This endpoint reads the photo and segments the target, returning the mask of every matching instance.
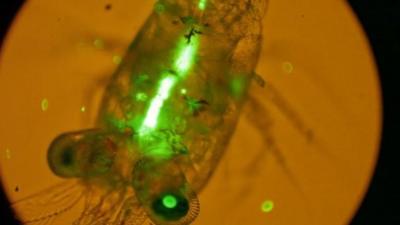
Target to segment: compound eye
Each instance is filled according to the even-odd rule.
[[[179,194],[171,193],[164,193],[154,200],[152,204],[152,209],[155,214],[167,221],[174,221],[179,220],[186,216],[188,214],[190,207],[189,201],[183,196]]]
[[[77,162],[77,155],[76,146],[73,140],[68,140],[65,136],[61,136],[55,140],[50,147],[48,153],[48,159],[49,165],[52,171],[57,175],[61,177],[78,177],[81,171]]]

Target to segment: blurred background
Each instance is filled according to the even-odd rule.
[[[266,37],[258,71],[283,97],[287,104],[279,104],[268,101],[270,94],[259,94],[261,102],[268,111],[274,126],[261,133],[243,116],[226,155],[209,185],[200,196],[202,212],[195,224],[346,224],[353,218],[351,224],[395,224],[400,221],[393,206],[399,199],[392,174],[395,170],[393,140],[396,113],[394,108],[396,95],[391,85],[395,70],[394,56],[399,52],[399,38],[395,32],[399,27],[399,16],[395,13],[400,7],[396,1],[379,2],[350,1],[354,14],[344,1],[305,1],[301,3],[287,0],[272,2],[264,24]],[[109,75],[118,64],[125,48],[150,11],[152,2],[102,1],[69,2],[43,1],[29,1],[17,15],[23,1],[4,1],[1,14],[2,49],[0,69],[1,118],[0,133],[2,196],[2,221],[13,224],[8,202],[17,200],[57,182],[48,169],[45,160],[46,148],[52,137],[63,131],[91,127],[97,111],[96,101],[101,95],[103,77]],[[285,163],[269,152],[262,153],[265,136],[271,137],[282,152]],[[380,87],[383,91],[384,114],[381,115]],[[275,206],[271,212],[260,208],[273,202]],[[287,109],[295,109],[296,115],[287,116]],[[308,133],[303,130],[311,130],[313,138],[310,144]],[[361,21],[365,33],[356,19]],[[383,121],[383,133],[381,141],[382,117]],[[224,217],[220,210],[228,212]],[[375,59],[379,72],[375,68]],[[376,159],[378,163],[374,173]]]

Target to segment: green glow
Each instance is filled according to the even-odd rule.
[[[49,103],[48,99],[44,98],[43,100],[42,98],[41,105],[41,109],[43,112],[48,110],[49,104]]]
[[[245,90],[246,82],[245,78],[243,77],[238,76],[238,77],[233,78],[230,83],[230,89],[233,96],[238,98],[242,96],[243,95]]]
[[[199,40],[198,40],[197,36],[193,36],[191,39],[190,43],[187,43],[187,39],[186,38],[182,39],[179,47],[178,48],[178,55],[176,60],[174,64],[174,68],[180,77],[184,77],[187,73],[191,66],[193,65],[198,44]]]
[[[150,106],[147,112],[143,123],[139,130],[141,135],[147,134],[150,131],[157,127],[158,118],[162,107],[164,103],[164,101],[168,99],[172,90],[174,86],[178,81],[178,77],[174,74],[168,73],[166,77],[162,79],[158,88],[156,96],[151,100]],[[193,37],[191,42],[187,44],[187,40],[185,38],[181,40],[178,50],[177,58],[174,64],[174,68],[178,76],[182,78],[186,75],[193,63],[198,44],[198,37]]]
[[[161,80],[157,94],[152,100],[149,108],[146,114],[146,116],[143,124],[141,128],[140,129],[140,133],[143,134],[153,129],[157,126],[157,122],[159,114],[165,100],[169,97],[171,90],[176,83],[177,82],[177,78],[173,75],[169,75],[162,80]]]
[[[80,110],[81,112],[85,112],[86,111],[86,107],[85,106],[81,106]]]
[[[177,200],[175,196],[171,195],[167,195],[163,197],[162,202],[165,207],[171,209],[176,207],[177,205]]]
[[[182,75],[184,75],[190,67],[193,61],[195,50],[195,46],[190,44],[184,48],[183,49],[179,55],[179,56],[175,63],[175,67],[178,73]]]
[[[181,89],[180,93],[183,95],[186,95],[187,93],[187,89]]]
[[[199,9],[203,11],[204,9],[205,11],[206,7],[207,0],[199,0],[199,4],[198,5]]]
[[[274,202],[270,200],[267,200],[263,202],[261,206],[261,210],[266,213],[268,213],[272,211],[274,207]]]
[[[142,102],[146,101],[148,97],[145,93],[141,92],[139,93],[137,93],[136,96],[136,100],[138,101],[142,101]]]
[[[165,11],[165,7],[161,2],[157,2],[155,5],[155,8],[154,8],[157,13],[161,13]]]

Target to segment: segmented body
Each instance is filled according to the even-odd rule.
[[[99,195],[99,199],[87,197],[86,209],[75,224],[123,224],[127,221],[131,224],[142,224],[146,217],[156,224],[189,224],[198,214],[198,204],[196,195],[206,184],[224,152],[236,125],[247,90],[258,60],[261,41],[261,18],[265,4],[265,0],[232,0],[228,1],[216,0],[161,0],[156,3],[155,9],[141,29],[126,53],[121,64],[112,77],[106,89],[95,129],[62,134],[53,141],[49,149],[48,157],[50,167],[56,175],[67,178],[77,178],[81,180],[90,196]],[[173,208],[169,208],[167,200],[172,197]],[[27,222],[40,221],[31,219]],[[98,192],[92,191],[101,188]]]

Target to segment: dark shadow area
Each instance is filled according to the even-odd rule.
[[[400,50],[400,1],[396,0],[375,0],[371,1],[359,0],[350,0],[349,2],[356,13],[369,39],[374,53],[380,76],[383,97],[384,109],[384,113],[383,130],[381,144],[381,149],[376,170],[370,187],[366,196],[351,225],[396,224],[400,224],[400,215],[398,211],[400,199],[400,187],[398,179],[398,158],[396,153],[399,149],[396,140],[399,116],[400,115],[399,104],[400,98],[397,80]]]

